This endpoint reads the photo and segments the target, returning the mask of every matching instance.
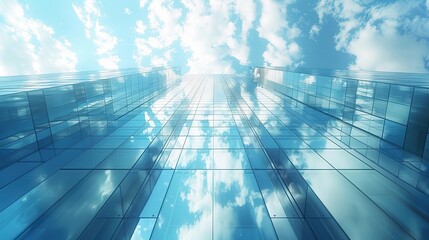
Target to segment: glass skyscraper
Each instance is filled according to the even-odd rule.
[[[312,239],[423,239],[429,237],[429,75],[334,71],[318,71],[307,69],[251,68],[246,75],[181,75],[178,68],[148,68],[111,71],[8,77],[0,80],[0,239]]]

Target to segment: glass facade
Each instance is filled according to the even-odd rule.
[[[0,93],[0,236],[4,239],[24,238],[45,239],[54,236],[59,239],[296,239],[423,239],[429,235],[429,171],[427,129],[428,88],[422,84],[398,85],[388,81],[357,80],[341,76],[333,77],[275,69],[255,68],[250,75],[187,75],[180,77],[176,68],[108,73],[104,80],[100,75],[80,74],[82,79],[68,84],[55,83],[46,88],[55,76],[44,77],[46,85],[17,87],[12,83]]]

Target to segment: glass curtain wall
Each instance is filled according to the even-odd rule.
[[[269,83],[262,83],[248,75],[185,75],[178,84],[167,84],[158,91],[147,90],[151,97],[142,99],[139,94],[147,88],[138,88],[128,107],[115,118],[96,131],[91,131],[76,142],[55,146],[55,151],[49,159],[42,150],[17,156],[0,170],[0,235],[6,238],[46,238],[54,235],[58,238],[141,239],[322,239],[331,238],[422,239],[429,234],[429,178],[427,161],[385,141],[382,137],[362,130],[346,119],[342,119],[303,102],[301,94],[291,95],[269,88]],[[103,126],[104,119],[95,118],[106,111],[94,112],[92,126]],[[321,91],[319,96],[325,96],[327,92]],[[327,103],[316,101],[323,107]]]

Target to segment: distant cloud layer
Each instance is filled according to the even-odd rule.
[[[390,1],[372,0],[368,1],[340,0],[301,1],[293,0],[227,0],[223,1],[193,0],[122,1],[108,2],[97,0],[80,0],[60,2],[63,11],[69,11],[63,19],[51,19],[49,4],[35,0],[27,0],[25,5],[18,0],[3,0],[0,6],[0,75],[24,74],[95,69],[114,69],[128,67],[175,65],[190,73],[230,73],[247,71],[245,65],[290,66],[306,66],[307,62],[311,62],[311,67],[326,66],[333,68],[340,66],[361,70],[427,72],[429,68],[429,0],[411,1]],[[309,41],[318,48],[331,49],[330,56],[322,57],[306,49]],[[72,28],[61,28],[53,23],[60,20]],[[32,15],[36,5],[47,14]],[[335,62],[345,60],[335,56],[349,55],[347,62]]]
[[[295,39],[301,32],[296,26],[290,26],[287,20],[287,8],[292,1],[281,1],[265,0],[258,4],[252,0],[226,1],[219,2],[209,1],[181,0],[183,7],[178,9],[169,1],[160,0],[149,3],[140,1],[140,6],[147,7],[148,11],[147,20],[147,30],[156,36],[144,37],[144,32],[140,30],[144,24],[144,19],[136,20],[136,32],[140,35],[135,39],[136,49],[135,57],[137,64],[141,64],[144,57],[149,57],[153,53],[150,49],[164,49],[167,53],[174,50],[171,45],[176,41],[189,56],[186,62],[190,73],[231,73],[236,72],[232,63],[234,61],[241,65],[249,64],[251,47],[249,40],[249,31],[253,29],[258,32],[259,36],[268,42],[263,55],[264,62],[268,65],[282,66],[297,65],[300,59],[300,48]],[[171,63],[171,59],[164,56],[158,56],[159,63]],[[259,11],[261,19],[255,19]]]
[[[74,4],[72,5],[73,9],[80,21],[84,24],[85,30],[85,36],[93,42],[96,48],[96,52],[99,57],[97,61],[102,68],[107,69],[116,69],[120,66],[118,65],[120,58],[113,53],[118,42],[118,38],[115,36],[109,33],[105,26],[100,23],[101,12],[97,5],[96,0],[85,0],[82,8]]]
[[[326,15],[331,15],[338,22],[340,29],[335,38],[336,46],[337,50],[346,52],[352,54],[355,58],[354,62],[350,63],[349,68],[355,70],[365,70],[407,72],[427,72],[429,59],[429,19],[427,15],[424,17],[417,15],[413,15],[412,12],[421,9],[422,3],[418,1],[398,1],[391,3],[384,3],[368,5],[362,5],[351,0],[321,0],[316,8],[319,18],[319,23],[323,23],[323,20]]]
[[[186,63],[191,73],[206,72],[215,72],[222,73],[234,72],[229,56],[236,59],[240,64],[244,65],[248,63],[250,49],[247,42],[249,30],[253,27],[253,23],[256,11],[254,2],[250,0],[211,2],[184,0],[180,3],[184,6],[181,8],[174,7],[171,1],[160,0],[147,4],[141,2],[140,6],[147,7],[148,13],[147,17],[136,20],[136,32],[138,35],[135,40],[136,48],[136,53],[134,57],[138,65],[142,65],[142,58],[151,56],[153,49],[163,49],[167,54],[162,55],[157,58],[151,60],[151,64],[161,63],[168,64],[172,64],[171,53],[175,51],[175,46],[180,46],[189,56]],[[237,17],[240,21],[233,22],[232,17]],[[146,35],[146,29],[150,34]],[[146,18],[146,24],[143,22]]]
[[[264,61],[267,65],[278,66],[286,66],[295,65],[299,60],[300,54],[300,50],[299,46],[295,40],[300,34],[300,29],[295,26],[290,26],[287,20],[287,6],[294,1],[286,1],[264,0],[262,2],[262,11],[257,30],[260,37],[267,40],[268,42],[267,46],[263,54]]]

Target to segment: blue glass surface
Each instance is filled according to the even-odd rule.
[[[213,175],[212,171],[200,170],[177,170],[172,179],[160,213],[156,223],[152,237],[155,239],[186,239],[191,238],[210,239],[212,235],[212,219],[213,209],[212,204],[213,198],[212,194],[213,184]]]
[[[416,86],[398,84],[391,79],[371,81],[343,75],[321,76],[316,73],[291,72],[280,69],[260,68],[265,83],[248,75],[187,75],[179,78],[175,69],[153,69],[142,72],[129,71],[125,76],[114,70],[103,81],[99,75],[71,74],[67,77],[86,76],[86,80],[71,80],[68,84],[56,83],[52,74],[40,78],[40,85],[0,95],[0,220],[0,235],[4,238],[31,238],[132,239],[382,239],[424,239],[429,233],[429,160],[421,158],[429,147],[426,141],[429,116],[426,112],[427,89],[422,81]]]
[[[305,179],[345,232],[351,238],[372,238],[385,239],[389,238],[412,239],[409,233],[408,233],[401,228],[373,202],[366,196],[364,195],[344,177],[337,172],[333,171],[310,170],[301,171]]]
[[[424,134],[428,134],[429,116],[424,116],[423,112],[429,111],[417,110],[422,102],[428,102],[429,76],[425,74],[397,73],[353,71],[331,71],[300,68],[296,69],[274,68],[253,68],[253,80],[272,90],[277,91],[302,103],[342,120],[379,137],[420,156],[427,155],[424,143],[428,141]],[[411,133],[418,121],[422,134],[408,134],[408,139],[404,141],[406,129]],[[414,106],[418,115],[410,115],[410,106]],[[375,120],[376,124],[367,124]],[[419,143],[417,145],[411,142]]]
[[[149,240],[151,236],[152,231],[154,227],[156,220],[155,218],[141,218],[138,223],[131,238],[131,239],[136,240]]]
[[[254,177],[251,171],[235,170],[220,170],[214,172],[214,216],[213,233],[215,239],[235,239],[239,238],[248,239],[270,239],[277,238],[265,204],[258,190],[258,186]]]
[[[9,206],[0,213],[1,233],[2,237],[9,239],[18,237],[26,228],[31,227],[33,222],[36,220],[67,192],[73,186],[89,172],[87,171],[66,171],[59,171],[46,181],[36,187]]]

